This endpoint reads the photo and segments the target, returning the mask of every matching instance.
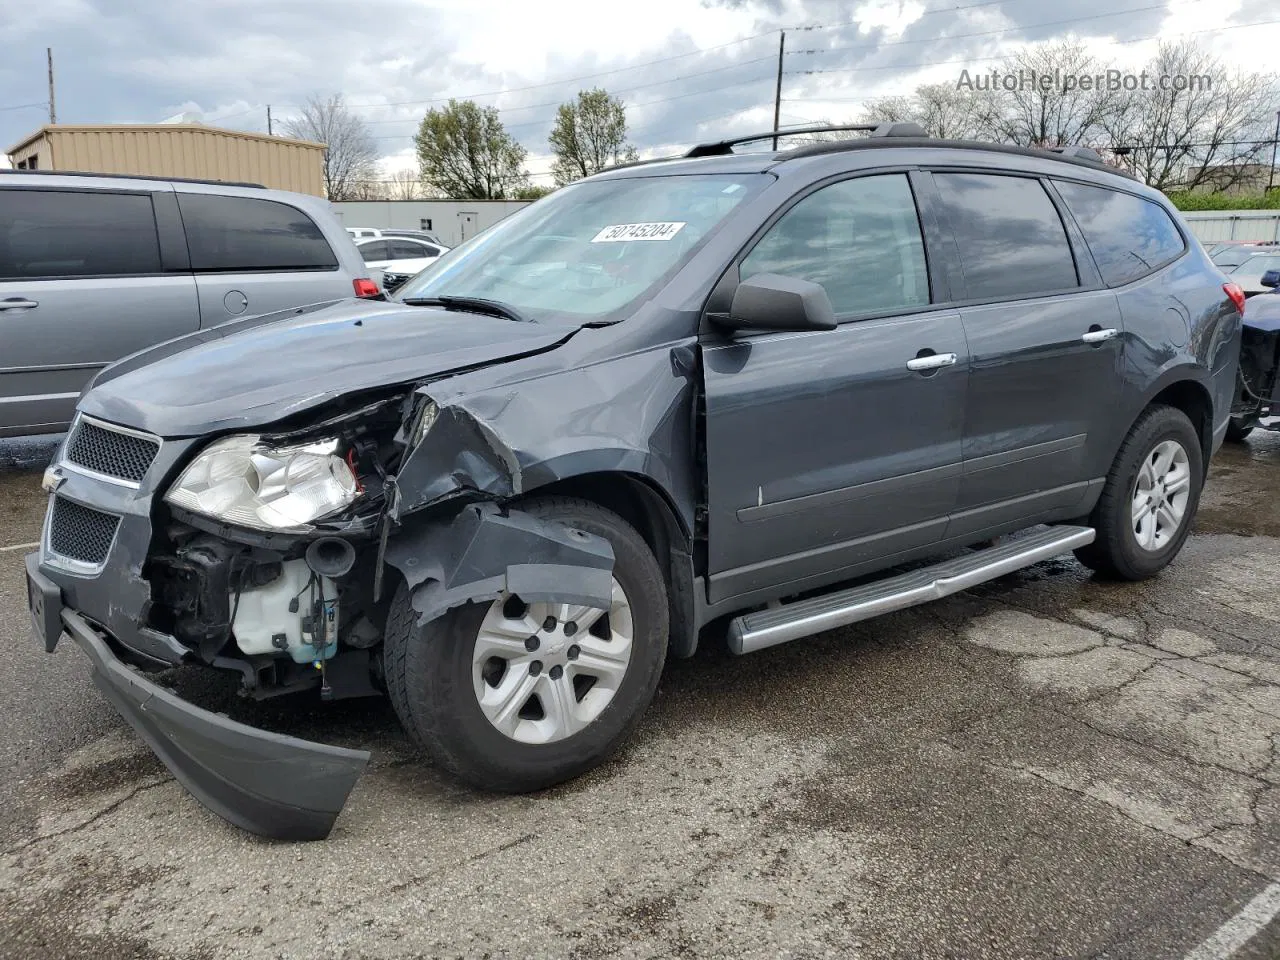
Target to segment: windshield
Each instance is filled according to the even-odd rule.
[[[1250,250],[1229,249],[1218,252],[1210,258],[1214,263],[1220,267],[1235,267],[1240,265],[1254,255],[1254,251]]]
[[[561,189],[509,217],[450,252],[402,286],[392,299],[409,301],[442,296],[480,298],[505,303],[530,319],[601,319],[634,304],[689,258],[697,247],[734,208],[771,179],[761,174],[645,177],[581,182]]]

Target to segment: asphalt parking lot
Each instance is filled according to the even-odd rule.
[[[36,539],[44,503],[37,484],[49,444],[0,442],[0,839],[0,957],[117,958],[702,957],[1280,957],[1280,821],[1280,433],[1259,433],[1216,457],[1195,534],[1176,565],[1141,586],[1097,582],[1069,557],[1049,562],[950,600],[738,659],[709,637],[695,660],[670,665],[653,708],[628,751],[589,777],[538,796],[494,797],[467,791],[418,761],[383,703],[246,703],[201,673],[170,675],[180,694],[233,717],[313,739],[373,749],[375,757],[328,841],[303,846],[257,840],[225,824],[189,798],[93,689],[85,658],[69,643],[47,657],[28,636],[21,546]]]

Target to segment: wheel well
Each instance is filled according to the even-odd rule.
[[[1207,473],[1213,442],[1213,412],[1212,401],[1208,392],[1202,385],[1190,380],[1183,380],[1168,385],[1153,398],[1150,405],[1162,404],[1177,408],[1187,415],[1201,440],[1203,465]]]
[[[564,495],[589,500],[616,513],[633,526],[649,546],[662,569],[670,604],[670,652],[677,657],[691,656],[696,649],[697,633],[693,601],[693,572],[690,537],[666,495],[642,478],[627,473],[592,473],[553,482],[529,492],[529,496]]]

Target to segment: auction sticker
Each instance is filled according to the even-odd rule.
[[[645,222],[639,223],[620,224],[607,226],[600,230],[590,242],[595,243],[633,241],[663,241],[672,239],[686,224],[686,222]]]

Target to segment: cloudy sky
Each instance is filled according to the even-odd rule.
[[[962,69],[989,71],[999,58],[1027,43],[1074,34],[1110,64],[1135,67],[1152,54],[1158,38],[1192,38],[1228,62],[1253,70],[1268,70],[1280,36],[1280,11],[1264,9],[1264,0],[869,0],[854,3],[829,0],[431,0],[66,0],[0,0],[0,150],[46,120],[46,46],[55,51],[58,119],[67,123],[154,122],[188,110],[219,126],[265,132],[267,104],[277,118],[289,116],[308,95],[341,92],[377,137],[387,171],[413,166],[410,137],[425,110],[452,96],[498,107],[510,132],[528,148],[534,172],[548,169],[546,138],[557,104],[590,86],[602,86],[626,101],[632,138],[644,156],[661,154],[689,142],[771,127],[779,31],[786,29],[782,124],[854,117],[865,98],[909,91],[921,82],[955,82]]]

